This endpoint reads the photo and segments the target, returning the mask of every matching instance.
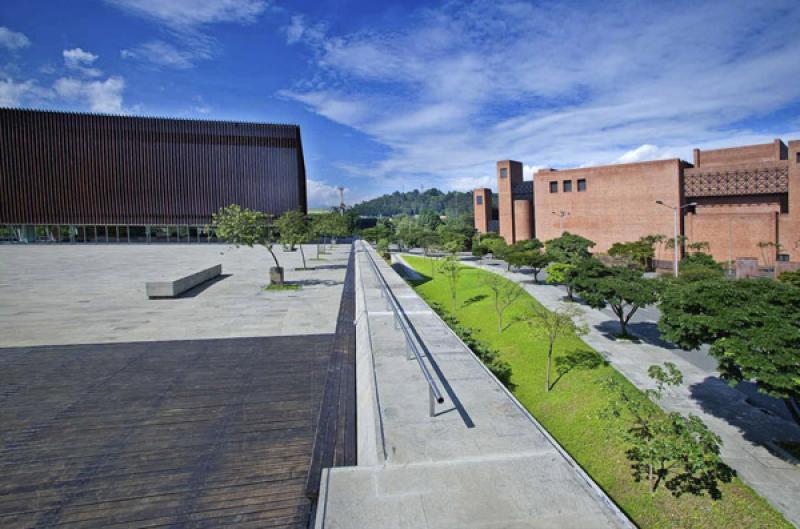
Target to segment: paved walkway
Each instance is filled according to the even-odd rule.
[[[748,398],[747,394],[732,388],[719,378],[719,373],[705,362],[692,361],[690,352],[683,351],[663,342],[652,339],[638,343],[613,339],[619,331],[617,320],[605,312],[584,306],[589,332],[584,341],[600,353],[636,386],[643,389],[655,387],[647,374],[648,366],[668,361],[673,362],[683,373],[684,385],[670,389],[661,403],[666,410],[698,415],[723,441],[723,457],[728,464],[735,469],[740,477],[781,512],[796,526],[800,527],[800,462],[774,446],[776,441],[800,441],[800,426],[761,405],[759,399]],[[565,303],[563,287],[534,283],[531,275],[506,271],[506,266],[465,260],[463,264],[491,271],[515,281],[547,308],[554,309]]]
[[[316,519],[316,529],[406,528],[467,529],[520,529],[533,527],[545,529],[628,528],[633,527],[594,483],[577,466],[396,272],[376,256],[377,264],[413,326],[429,356],[424,360],[442,391],[446,402],[437,406],[434,418],[428,415],[428,388],[417,361],[408,359],[404,337],[382,295],[365,251],[361,249],[356,256],[358,447],[358,466],[325,470]]]

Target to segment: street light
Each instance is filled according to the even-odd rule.
[[[560,229],[562,235],[564,232],[563,224],[564,222],[564,218],[569,215],[569,212],[567,212],[563,210],[562,210],[557,213],[554,211],[551,212],[552,214],[560,217]]]
[[[658,199],[656,203],[665,207],[672,209],[674,214],[674,237],[673,260],[674,275],[677,279],[679,266],[678,251],[679,219],[678,215],[680,210],[689,207],[696,206],[696,202],[689,203],[682,206],[671,206]]]

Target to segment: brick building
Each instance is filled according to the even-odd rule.
[[[606,252],[614,242],[632,241],[649,234],[662,234],[672,238],[674,227],[673,206],[684,206],[679,217],[679,231],[689,243],[706,241],[715,260],[725,262],[747,257],[758,258],[762,265],[777,261],[800,261],[800,141],[790,141],[787,145],[777,138],[773,143],[703,151],[695,148],[693,163],[677,159],[662,160],[562,170],[540,169],[529,182],[522,179],[522,163],[508,160],[497,162],[498,193],[497,216],[499,222],[495,230],[491,225],[493,210],[491,190],[483,188],[475,190],[475,226],[480,232],[497,231],[510,243],[535,237],[543,241],[558,237],[563,230],[579,234],[596,242],[595,252]],[[661,249],[658,259],[672,260],[671,250]],[[777,244],[766,249],[758,246],[765,242]]]

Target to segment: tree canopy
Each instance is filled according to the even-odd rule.
[[[800,347],[800,289],[781,282],[752,279],[735,280],[714,279],[674,284],[662,293],[660,328],[665,338],[686,349],[694,349],[703,344],[711,344],[710,353],[718,359],[721,376],[731,381],[756,380],[761,390],[774,396],[797,399],[800,394],[800,363],[797,358]]]
[[[281,266],[273,250],[273,244],[275,243],[276,235],[272,218],[265,213],[253,210],[233,204],[220,209],[220,210],[212,215],[212,220],[217,235],[220,239],[237,246],[241,245],[251,247],[258,245],[262,245],[268,250],[274,261],[276,267]]]
[[[562,263],[576,263],[591,256],[590,249],[595,246],[594,242],[579,235],[573,234],[569,232],[564,232],[560,237],[547,241],[545,245],[546,251],[550,257],[551,261]]]
[[[455,216],[466,214],[471,215],[473,211],[472,200],[472,193],[453,191],[446,193],[434,188],[423,191],[415,190],[407,192],[396,191],[373,199],[362,202],[353,206],[350,211],[359,216],[375,216],[416,215],[428,210],[440,215]]]

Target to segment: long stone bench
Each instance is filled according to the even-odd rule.
[[[221,275],[222,271],[222,265],[218,264],[170,281],[155,281],[146,283],[146,293],[149,298],[164,298],[177,297],[182,293],[194,287]]]

